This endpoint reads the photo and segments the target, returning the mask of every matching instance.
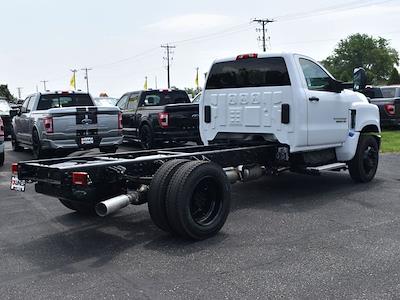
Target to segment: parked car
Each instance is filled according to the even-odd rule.
[[[100,148],[100,151],[107,152],[115,152],[122,142],[121,123],[121,114],[118,107],[96,107],[92,99],[89,94],[80,92],[48,92],[44,93],[36,93],[26,98],[18,114],[13,120],[12,146],[15,151],[19,151],[24,147],[32,148],[35,158],[46,157],[51,151],[58,150],[74,151],[79,149]]]
[[[2,119],[0,117],[0,166],[3,166],[5,158],[4,140],[4,128]]]
[[[125,139],[135,139],[140,141],[143,148],[148,149],[154,148],[160,142],[185,142],[192,141],[200,143],[198,112],[198,104],[192,104],[186,92],[182,90],[168,89],[163,90],[149,90],[130,92],[123,95],[116,104],[122,111],[123,134]]]
[[[97,106],[115,106],[118,100],[117,98],[107,97],[97,97],[93,98],[94,101]]]
[[[380,113],[380,121],[382,127],[395,126],[400,126],[400,86],[381,86],[379,87],[369,86],[362,92],[370,99],[370,103],[377,105],[379,109]]]
[[[2,119],[4,128],[4,136],[7,137],[11,135],[12,129],[12,118],[16,115],[17,111],[17,110],[12,108],[7,100],[2,98],[1,100],[0,98],[0,118]]]

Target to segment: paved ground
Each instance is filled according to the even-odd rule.
[[[233,189],[233,209],[222,232],[212,239],[200,242],[186,242],[172,237],[158,230],[151,222],[146,207],[130,207],[108,218],[84,218],[63,207],[56,199],[35,194],[31,185],[25,193],[12,192],[8,188],[10,162],[31,158],[29,152],[17,154],[7,150],[6,155],[7,164],[0,171],[0,299],[58,299],[76,298],[81,299],[118,298],[147,299],[167,298],[192,299],[243,299],[288,298],[317,299],[332,298],[355,299],[383,299],[400,298],[400,156],[391,154],[382,156],[379,171],[375,181],[367,185],[354,185],[346,173],[311,177],[287,173],[279,178],[267,178],[247,184],[236,184]]]

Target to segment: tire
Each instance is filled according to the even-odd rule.
[[[148,208],[151,218],[157,227],[166,232],[171,232],[171,228],[168,219],[166,209],[166,196],[169,184],[172,177],[177,170],[180,166],[189,161],[182,159],[175,159],[166,162],[160,167],[154,175],[150,185],[148,196]]]
[[[140,143],[143,149],[151,149],[154,147],[154,143],[152,131],[149,125],[143,125],[140,129],[139,135],[140,141]]]
[[[370,135],[361,135],[354,158],[350,161],[348,163],[349,172],[351,177],[355,182],[362,183],[370,182],[375,176],[377,169],[379,161],[379,146],[376,138]]]
[[[24,150],[24,148],[20,146],[18,142],[15,134],[14,131],[12,131],[11,136],[11,142],[13,151],[18,152],[20,152]]]
[[[116,152],[118,148],[117,146],[110,146],[106,147],[99,147],[100,152],[109,153],[116,153]]]
[[[230,210],[230,184],[222,168],[216,164],[211,162],[197,161],[191,161],[180,166],[173,176],[169,185],[167,193],[166,201],[168,221],[174,233],[182,237],[197,240],[202,240],[213,236],[218,233],[225,223]]]
[[[5,157],[5,153],[3,152],[1,153],[0,154],[0,166],[3,166],[4,165]]]
[[[48,154],[44,149],[43,151],[40,141],[39,135],[37,131],[38,130],[33,130],[32,137],[32,151],[35,158],[36,159],[40,159],[45,158],[49,155]]]
[[[79,203],[66,199],[59,198],[59,200],[63,205],[69,209],[77,212],[84,215],[95,215],[95,206],[89,204],[87,205]]]

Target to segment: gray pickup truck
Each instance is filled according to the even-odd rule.
[[[48,92],[44,93],[36,93],[26,98],[16,117],[13,118],[12,145],[14,151],[21,151],[23,147],[32,148],[35,158],[42,158],[47,156],[56,150],[65,150],[70,152],[81,149],[100,148],[100,151],[110,153],[116,151],[118,147],[122,142],[122,117],[118,107],[97,107],[89,94],[78,92]]]

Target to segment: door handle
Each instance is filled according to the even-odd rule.
[[[318,102],[319,100],[319,98],[314,96],[312,97],[311,98],[310,96],[309,101],[315,102]]]

